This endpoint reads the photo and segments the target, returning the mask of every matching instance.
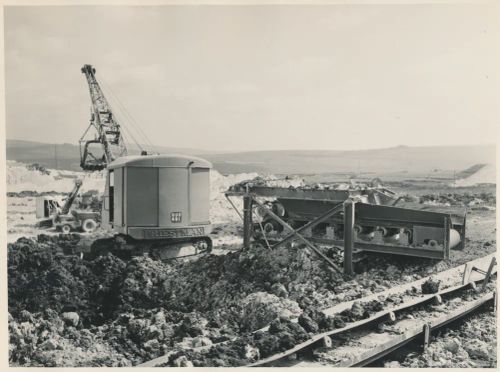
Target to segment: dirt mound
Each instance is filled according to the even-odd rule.
[[[8,266],[9,312],[14,316],[25,310],[32,312],[39,312],[49,308],[57,312],[74,311],[78,313],[84,324],[89,324],[104,321],[113,309],[116,292],[117,281],[125,268],[125,263],[114,256],[103,256],[91,261],[84,261],[75,256],[65,256],[63,253],[65,246],[76,245],[79,236],[70,235],[52,236],[40,235],[37,240],[22,238],[15,243],[8,245]]]
[[[459,179],[455,181],[455,186],[472,186],[480,184],[487,184],[485,183],[496,184],[496,170],[494,165],[490,164],[478,164],[475,166],[471,167],[465,171],[460,173],[466,178]]]
[[[7,164],[7,192],[19,193],[23,191],[28,192],[30,191],[39,193],[48,192],[69,193],[73,188],[75,179],[79,178],[83,180],[81,191],[95,190],[104,191],[104,172],[95,172],[89,173],[50,169],[46,169],[42,172],[32,166],[17,162],[9,161]]]
[[[136,364],[161,355],[173,347],[179,348],[221,342],[269,324],[274,319],[286,320],[299,315],[303,307],[323,301],[320,292],[331,292],[334,285],[341,280],[341,276],[326,269],[324,263],[301,248],[269,250],[258,245],[248,251],[231,253],[221,256],[211,255],[198,260],[162,262],[145,257],[136,257],[126,262],[112,255],[100,256],[91,260],[83,260],[78,257],[63,255],[64,251],[78,243],[79,235],[57,236],[40,235],[37,239],[22,238],[8,246],[9,311],[12,317],[12,333],[22,323],[31,330],[29,341],[26,335],[11,338],[12,362],[28,365],[81,365],[80,361],[88,357],[90,365]],[[100,353],[80,355],[77,359],[66,359],[55,350],[71,350],[78,347],[82,333],[89,335],[96,344],[102,344],[102,350],[109,350],[118,357],[106,362],[99,361]],[[47,321],[57,328],[61,320],[65,327],[40,338]],[[45,355],[35,352],[45,341],[52,354]],[[68,325],[74,328],[72,341],[61,341],[69,336]]]

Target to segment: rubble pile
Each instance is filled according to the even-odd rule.
[[[77,334],[90,332],[96,343],[120,356],[111,362],[136,364],[163,354],[166,350],[221,342],[266,326],[274,319],[288,320],[298,317],[307,306],[325,306],[321,293],[333,292],[333,287],[342,280],[340,275],[326,269],[324,263],[300,248],[289,250],[284,248],[274,251],[258,246],[248,251],[231,253],[222,256],[211,255],[195,261],[176,261],[164,262],[138,256],[126,262],[112,255],[99,256],[91,260],[82,260],[78,257],[63,255],[65,249],[78,243],[78,235],[56,236],[40,235],[37,240],[22,238],[8,246],[9,290],[9,311],[13,325],[29,322],[35,337],[11,338],[11,361],[24,365],[59,365],[66,362],[57,355],[49,361],[37,351],[49,335],[44,333],[45,327],[37,328],[29,319],[38,319],[42,322],[69,322]],[[53,340],[66,339],[67,335],[65,328],[54,333]],[[78,348],[80,335],[69,343],[63,349]],[[79,365],[77,359],[68,364]]]
[[[272,321],[267,332],[260,330],[253,333],[243,335],[223,345],[217,345],[202,351],[180,351],[171,355],[165,366],[179,366],[179,359],[191,366],[239,366],[251,363],[259,358],[264,358],[290,349],[314,335],[320,333],[346,327],[347,324],[367,318],[389,306],[400,304],[403,300],[401,295],[391,295],[386,297],[381,296],[377,299],[363,303],[355,301],[350,308],[332,316],[326,314],[314,307],[304,309],[298,318],[297,324],[285,316],[280,316]]]
[[[145,257],[136,257],[126,262],[112,255],[100,256],[88,261],[74,256],[62,255],[66,248],[78,243],[78,235],[56,236],[40,235],[37,240],[22,238],[9,246],[8,260],[9,270],[9,311],[13,328],[25,322],[33,337],[11,337],[11,362],[26,365],[133,365],[152,359],[172,350],[183,350],[237,339],[226,346],[214,346],[217,357],[205,356],[195,363],[197,359],[187,358],[194,363],[237,365],[255,358],[257,351],[261,357],[283,350],[298,343],[308,334],[344,327],[346,323],[356,320],[355,307],[348,313],[330,317],[323,314],[319,309],[353,298],[358,298],[371,286],[377,286],[376,282],[366,279],[365,287],[352,281],[345,282],[341,275],[329,269],[325,263],[304,248],[280,248],[273,251],[258,245],[249,250],[219,255],[210,255],[194,261],[158,261]],[[97,348],[93,354],[79,353],[69,361],[59,354],[82,347],[80,338],[86,336],[92,339]],[[44,328],[31,323],[30,319],[39,319],[42,324],[64,322],[64,328],[47,334]],[[387,302],[383,301],[363,304],[362,317],[377,311]],[[41,344],[49,338],[56,340],[58,345],[51,354],[39,352]],[[104,362],[100,361],[100,350],[110,350],[110,355],[117,355]],[[257,331],[274,320],[279,320],[270,333]],[[293,318],[298,318],[298,323],[290,323]],[[236,353],[233,348],[238,348],[243,354]],[[226,360],[232,354],[234,361]],[[241,346],[241,337],[246,343]]]
[[[203,351],[182,351],[172,354],[164,366],[172,366],[177,367],[181,366],[210,367],[243,366],[259,359],[267,357],[280,352],[285,351],[302,342],[308,339],[308,333],[298,324],[287,319],[276,319],[270,323],[268,332],[260,331],[244,335],[230,343],[217,345]]]
[[[496,330],[496,316],[491,313],[481,313],[460,326],[458,329],[448,329],[444,333],[438,334],[425,351],[420,355],[408,355],[405,360],[400,364],[404,367],[421,368],[428,368],[432,367],[443,368],[496,368],[497,351]]]
[[[77,313],[64,313],[60,315],[54,310],[49,308],[38,313],[31,313],[27,311],[23,311],[15,318],[9,314],[9,360],[12,365],[53,367],[60,366],[74,367],[81,366],[97,367],[102,366],[116,367],[121,366],[131,366],[130,362],[108,345],[97,338],[90,330],[82,328],[81,323],[75,324],[76,317],[72,316]]]
[[[168,360],[170,366],[189,364],[212,366],[221,365],[234,366],[249,363],[255,358],[269,356],[301,341],[304,336],[339,328],[401,302],[397,297],[380,298],[366,303],[356,301],[350,309],[334,316],[326,316],[320,309],[382,291],[398,283],[412,281],[429,274],[428,270],[441,271],[448,266],[436,267],[385,259],[369,260],[373,266],[353,280],[346,281],[313,253],[302,247],[270,249],[257,245],[246,251],[231,252],[224,255],[209,255],[196,260],[162,262],[146,257],[136,257],[126,262],[112,255],[101,256],[88,260],[63,255],[64,250],[78,243],[79,235],[55,236],[40,235],[37,240],[22,238],[8,246],[10,337],[10,361],[14,364],[32,366],[136,365],[172,351],[178,358]],[[280,320],[271,333],[258,331],[274,320]],[[208,347],[208,354],[189,350],[201,346]],[[92,339],[92,348],[83,347],[87,339]],[[329,253],[339,263],[341,258]],[[104,360],[103,354],[111,356]]]
[[[491,206],[496,206],[496,197],[494,193],[490,193],[486,192],[478,193],[464,192],[466,193],[448,193],[426,194],[419,197],[419,202],[423,204],[437,205],[448,206],[470,206],[468,207],[484,205]]]

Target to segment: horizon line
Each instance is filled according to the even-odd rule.
[[[300,149],[296,148],[286,149],[276,149],[254,150],[218,150],[205,148],[185,147],[179,147],[173,146],[152,144],[156,147],[163,147],[183,150],[206,151],[214,153],[212,154],[235,153],[269,152],[301,151],[306,151],[310,152],[319,151],[317,152],[326,151],[346,152],[353,151],[365,151],[382,150],[398,148],[414,148],[437,147],[466,147],[489,146],[496,146],[496,143],[477,143],[475,144],[456,144],[452,145],[448,144],[436,145],[406,145],[402,144],[385,147],[354,149]],[[66,145],[79,146],[78,143],[63,142],[61,143],[54,143],[44,142],[27,139],[10,138],[6,138],[5,144],[8,141],[21,141],[41,144],[44,145]],[[137,145],[132,143],[127,143],[126,146],[137,147]],[[141,144],[144,148],[148,147],[145,145]]]

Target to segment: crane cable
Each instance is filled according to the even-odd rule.
[[[113,92],[109,85],[108,85],[101,76],[101,81],[103,81],[105,87],[109,94],[108,96],[112,98],[113,104],[116,104],[116,106],[119,106],[120,110],[115,110],[115,112],[119,114],[117,116],[121,118],[122,126],[124,129],[133,140],[137,147],[142,151],[143,149],[138,140],[137,141],[134,135],[133,136],[132,128],[136,129],[138,135],[140,136],[142,135],[141,141],[148,142],[144,140],[144,134],[139,131],[134,125],[126,110],[119,100],[117,96]],[[130,128],[123,124],[125,123],[130,124]]]
[[[154,146],[148,137],[132,115],[129,112],[107,82],[105,78],[100,73],[100,78],[103,82],[105,87],[109,91],[110,95],[120,107],[123,112],[124,116],[132,127],[136,128],[135,129],[146,145],[153,147]],[[142,146],[138,146],[141,150],[142,150]],[[129,132],[131,135],[131,131],[129,128]]]
[[[126,137],[130,137],[138,148],[141,150],[139,151],[143,151],[143,149],[139,143],[130,131],[126,126],[122,126],[123,129],[125,133],[127,133]]]

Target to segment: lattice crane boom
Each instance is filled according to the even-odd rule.
[[[117,158],[127,154],[127,150],[123,138],[119,124],[114,116],[110,106],[103,93],[95,76],[96,69],[91,65],[85,64],[81,70],[87,79],[92,106],[90,123],[80,140],[80,145],[81,167],[85,170],[100,170],[105,168],[108,164]],[[103,156],[95,156],[88,147],[92,144],[101,144],[103,152]],[[84,139],[93,127],[96,132],[96,136],[92,139]]]

